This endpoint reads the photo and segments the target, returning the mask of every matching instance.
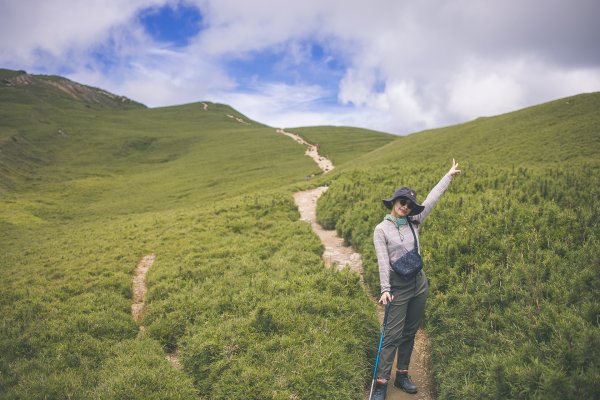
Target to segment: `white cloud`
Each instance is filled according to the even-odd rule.
[[[69,77],[125,95],[152,106],[182,103],[201,100],[227,101],[251,117],[269,124],[287,126],[308,123],[352,124],[401,133],[458,122],[479,116],[499,113],[573,94],[600,90],[600,53],[596,51],[600,28],[594,19],[600,12],[600,3],[594,0],[509,0],[483,3],[478,0],[426,0],[415,2],[391,0],[309,0],[283,3],[273,0],[182,0],[186,5],[195,4],[201,9],[203,28],[186,48],[172,50],[152,41],[135,18],[141,10],[167,3],[176,4],[178,0],[89,0],[84,2],[63,0],[31,0],[23,2],[0,0],[0,64],[5,67],[47,72],[69,70]],[[311,57],[305,42],[318,42],[331,58],[346,70],[324,89],[322,82],[302,81],[302,73],[283,82],[261,76],[248,83],[228,74],[226,67],[231,60],[250,59],[257,52],[275,49],[284,56],[278,61],[280,69],[294,75],[294,68],[304,68]],[[111,60],[108,68],[94,57],[100,51]],[[323,106],[323,98],[337,97],[340,104]]]
[[[70,79],[96,86],[141,102],[151,107],[156,107],[202,101],[214,101],[214,96],[228,90],[233,90],[236,86],[235,82],[216,65],[184,52],[169,51],[161,49],[147,49],[146,53],[138,55],[131,63],[118,67],[119,78],[108,76],[97,69],[82,69],[77,72],[67,75]]]
[[[386,86],[386,92],[381,96],[382,104],[378,109],[386,109],[390,114],[395,127],[394,131],[408,132],[420,129],[434,127],[437,122],[436,110],[434,106],[423,104],[416,91],[415,85],[413,83],[401,81],[402,82],[389,82]]]
[[[466,120],[482,116],[489,116],[520,108],[524,103],[524,89],[515,79],[514,74],[497,72],[493,69],[483,68],[472,68],[466,67],[452,78],[447,85],[448,102],[447,110],[461,119]]]
[[[314,102],[326,95],[325,91],[317,85],[311,85],[266,84],[256,86],[249,92],[226,91],[213,93],[214,101],[228,103],[253,119],[277,127],[281,127],[294,125],[291,120],[286,123],[285,115],[295,115],[294,121],[298,120],[297,116],[307,115],[311,121],[315,121],[315,116],[320,113],[311,111],[310,106]]]
[[[376,79],[372,71],[368,70],[364,71],[358,71],[350,67],[340,83],[340,87],[338,96],[340,101],[344,104],[348,104],[351,103],[358,106],[361,106],[372,103],[375,96],[373,88],[376,83]]]
[[[482,116],[489,116],[507,112],[548,100],[555,99],[584,92],[590,92],[600,90],[600,69],[571,69],[554,65],[549,65],[535,58],[527,57],[526,58],[494,63],[480,61],[467,63],[450,79],[446,87],[448,98],[447,115],[454,114],[459,120],[467,120]]]
[[[535,101],[535,98],[539,96],[549,99],[564,97],[577,93],[587,93],[596,91],[600,91],[600,68],[561,68],[538,64],[528,76],[529,102]]]
[[[2,14],[0,18],[1,24],[0,47],[3,60],[9,57],[16,62],[35,62],[36,52],[45,52],[55,57],[59,57],[74,51],[84,51],[90,47],[103,43],[111,35],[111,29],[128,25],[131,19],[139,9],[157,5],[166,1],[158,0],[133,0],[124,2],[117,0],[97,0],[79,1],[57,0],[31,1],[17,1],[3,0],[1,4]]]

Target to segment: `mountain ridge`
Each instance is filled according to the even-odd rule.
[[[147,107],[143,104],[135,101],[124,96],[117,95],[103,89],[82,84],[68,79],[61,76],[51,75],[39,75],[29,74],[25,71],[21,70],[17,71],[4,69],[0,69],[0,86],[9,87],[33,87],[40,86],[57,90],[68,96],[88,103],[117,108],[142,107]]]
[[[393,162],[400,153],[405,162],[415,162],[426,159],[437,162],[446,162],[454,158],[463,162],[487,163],[492,162],[500,164],[508,162],[517,165],[521,162],[543,164],[550,162],[585,161],[596,162],[600,151],[600,115],[597,111],[600,107],[600,92],[581,94],[551,101],[533,106],[490,117],[482,117],[462,124],[416,132],[376,149],[370,153],[361,155],[353,164],[362,165]]]

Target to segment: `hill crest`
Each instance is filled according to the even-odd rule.
[[[80,101],[114,107],[132,106],[147,107],[141,103],[137,102],[126,97],[114,94],[102,89],[78,83],[60,76],[36,75],[29,74],[25,71],[14,71],[2,69],[0,72],[0,86],[7,87],[27,88],[28,87],[43,87],[53,89],[67,95],[72,98]]]
[[[356,160],[356,165],[385,165],[396,162],[400,154],[405,162],[414,163],[423,160],[442,163],[455,158],[463,163],[525,164],[547,165],[558,162],[577,161],[596,162],[600,151],[600,134],[598,130],[600,116],[597,112],[600,102],[600,92],[581,94],[548,102],[495,116],[483,117],[460,124],[418,132],[403,137],[362,156]]]

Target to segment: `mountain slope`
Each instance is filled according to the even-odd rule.
[[[65,99],[74,99],[83,103],[88,107],[102,107],[122,109],[146,107],[142,104],[134,101],[123,96],[118,96],[104,90],[77,83],[59,76],[37,75],[32,75],[28,74],[24,71],[16,71],[0,69],[0,87],[5,88],[2,92],[4,101],[9,96],[11,103],[26,103],[31,102],[33,96],[39,99],[51,99],[53,102]],[[6,88],[17,89],[12,90]]]
[[[307,185],[307,177],[321,173],[301,145],[223,104],[200,103],[154,109],[99,102],[40,81],[27,85],[0,86],[0,269],[3,278],[0,287],[0,398],[137,399],[160,398],[310,398],[350,399],[362,392],[364,373],[372,356],[371,337],[377,329],[374,309],[354,274],[324,269],[321,260],[322,247],[306,223],[299,221],[289,185]],[[131,314],[133,272],[139,258],[150,253],[158,255],[147,277],[148,289],[142,335]],[[164,354],[176,350],[184,370],[173,369]],[[356,318],[344,318],[333,325],[329,322],[338,315],[351,315]]]
[[[459,125],[415,133],[380,148],[358,160],[356,165],[372,165],[390,163],[398,160],[400,154],[404,162],[415,162],[427,160],[434,162],[447,161],[453,157],[465,163],[495,163],[503,166],[507,162],[513,163],[540,164],[573,161],[597,161],[600,150],[600,115],[597,111],[600,107],[600,92],[574,96],[497,116],[482,118]]]
[[[74,97],[53,86],[47,86],[38,78],[32,78],[34,83],[22,86],[0,87],[0,190],[7,194],[27,199],[27,204],[36,203],[33,213],[49,217],[58,207],[46,207],[43,203],[64,203],[84,215],[91,212],[120,213],[176,206],[223,198],[234,191],[238,194],[263,188],[281,186],[318,172],[318,168],[303,155],[303,148],[268,127],[250,120],[229,106],[211,103],[200,103],[154,109],[139,107],[123,109],[119,104],[112,107],[98,103],[89,104],[88,98]],[[54,95],[52,102],[46,97]]]
[[[452,158],[456,158],[463,173],[454,180],[421,228],[420,244],[430,291],[424,325],[431,341],[431,362],[439,398],[522,398],[567,399],[598,398],[600,391],[598,364],[600,341],[598,294],[600,290],[600,115],[600,94],[594,93],[563,99],[496,117],[480,119],[461,125],[412,134],[386,145],[343,166],[327,178],[331,186],[319,201],[317,215],[322,225],[333,228],[362,253],[365,278],[375,296],[379,293],[379,272],[372,242],[373,229],[387,212],[380,201],[402,185],[416,189],[421,202],[450,167]]]
[[[229,106],[212,103],[198,103],[151,109],[134,102],[122,102],[120,97],[57,77],[50,78],[3,70],[1,75],[5,85],[0,88],[0,191],[18,193],[29,190],[38,197],[29,201],[39,204],[36,213],[48,216],[55,211],[41,205],[40,196],[52,202],[59,197],[82,214],[141,211],[221,199],[231,195],[284,186],[321,172],[311,160],[303,155],[304,149],[272,128],[251,120]],[[376,136],[388,139],[374,141],[372,131],[357,130],[352,134],[351,151],[353,157],[383,144],[394,136],[380,133]],[[62,89],[47,82],[57,82],[73,91]]]
[[[392,137],[351,129],[352,139],[345,142],[342,127],[333,134],[310,128],[304,133],[343,161],[333,172],[322,176],[301,146],[267,126],[252,121],[226,105],[203,103],[151,109],[132,103],[126,106],[103,94],[96,100],[79,87],[62,89],[37,76],[29,85],[10,80],[23,73],[3,70],[0,75],[11,84],[0,86],[0,314],[0,389],[7,398],[215,398],[360,399],[372,365],[378,331],[374,307],[354,274],[323,269],[322,247],[308,225],[300,221],[291,194],[292,187],[329,183],[330,187],[318,205],[321,223],[335,228],[363,254],[366,282],[377,293],[377,270],[371,242],[372,228],[385,215],[380,200],[402,183],[416,188],[421,200],[457,157],[464,171],[445,194],[422,229],[422,248],[431,289],[425,325],[432,342],[432,365],[440,398],[598,398],[599,290],[599,191],[597,94],[577,96],[517,112],[399,138],[374,151],[370,150]],[[131,317],[131,277],[139,257],[153,252],[158,258],[149,272],[143,335]],[[184,370],[173,370],[163,356],[177,349]]]

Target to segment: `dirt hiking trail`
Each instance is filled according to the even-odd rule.
[[[294,199],[301,215],[300,219],[310,223],[313,230],[319,237],[325,248],[322,258],[326,266],[334,266],[337,270],[347,268],[359,274],[362,282],[362,266],[361,255],[353,250],[352,246],[345,246],[342,238],[340,238],[335,230],[324,230],[316,220],[316,204],[318,199],[327,189],[327,187],[318,187],[318,188],[296,193],[294,195]]]
[[[345,246],[342,239],[337,234],[335,230],[326,230],[316,221],[316,207],[319,197],[326,191],[328,187],[317,187],[319,188],[294,193],[294,200],[301,215],[300,219],[310,223],[313,230],[319,237],[325,247],[322,257],[326,266],[333,266],[337,269],[347,268],[359,274],[364,285],[361,255],[353,250],[351,246]],[[395,378],[396,365],[394,364],[391,379],[388,385],[387,400],[432,400],[433,396],[430,392],[431,385],[429,376],[428,363],[428,341],[423,331],[419,330],[416,336],[415,343],[410,365],[409,374],[419,389],[417,394],[408,394],[394,387],[392,382]],[[378,314],[380,325],[383,320],[383,307],[378,303]],[[377,346],[379,337],[373,337],[373,345]],[[368,396],[368,391],[365,395],[365,400]]]
[[[243,119],[244,118],[233,116],[235,115],[227,114],[226,115],[227,117],[231,119],[233,119],[242,124],[250,125],[251,124]],[[204,102],[200,104],[202,105],[204,111],[208,110],[208,104]]]
[[[133,320],[139,325],[138,339],[145,335],[145,327],[141,324],[146,310],[145,299],[148,289],[147,290],[146,275],[156,259],[157,255],[152,253],[141,258],[134,271],[133,281],[132,300],[131,312]],[[172,364],[172,366],[180,370],[182,369],[177,348],[175,351],[165,355],[166,359]]]
[[[340,270],[346,268],[360,275],[360,283],[364,286],[362,263],[361,255],[353,250],[351,246],[346,246],[335,230],[325,230],[316,220],[316,207],[318,199],[329,187],[323,186],[315,189],[294,193],[294,200],[300,213],[300,219],[309,223],[325,247],[322,257],[325,265]],[[419,390],[417,394],[412,395],[395,388],[392,383],[395,378],[396,364],[394,364],[386,398],[388,400],[432,400],[430,375],[427,367],[428,363],[428,341],[423,331],[419,330],[416,336],[409,373]],[[145,329],[141,323],[145,313],[145,299],[147,292],[146,275],[156,259],[157,254],[149,254],[141,258],[134,270],[131,313],[133,319],[139,326],[138,337],[143,337]],[[318,147],[307,142],[298,135],[286,132],[281,128],[276,132],[289,136],[300,144],[307,146],[306,155],[310,156],[325,173],[334,169],[333,162],[318,154]],[[173,353],[167,354],[166,359],[177,369],[182,369],[177,348]],[[378,303],[378,317],[380,325],[383,320],[383,307]],[[373,337],[373,346],[377,345],[379,337]],[[367,399],[369,391],[367,387],[363,398]],[[207,104],[203,103],[204,109],[208,108]],[[237,122],[248,123],[243,120]]]
[[[249,125],[250,123],[245,121],[245,120],[239,117],[235,117],[234,115],[227,114],[227,117],[235,120],[240,123]]]
[[[333,163],[328,159],[318,154],[318,145],[311,144],[298,135],[293,133],[287,132],[283,129],[277,129],[277,133],[279,133],[290,137],[300,144],[307,146],[305,153],[305,155],[311,157],[323,172],[326,173],[332,170],[334,167]]]
[[[142,320],[145,312],[145,297],[147,293],[146,276],[149,270],[156,258],[156,254],[151,254],[142,257],[138,263],[134,272],[133,283],[133,290],[131,312],[133,320],[137,323],[140,324]],[[144,333],[144,327],[140,325],[140,333]]]

